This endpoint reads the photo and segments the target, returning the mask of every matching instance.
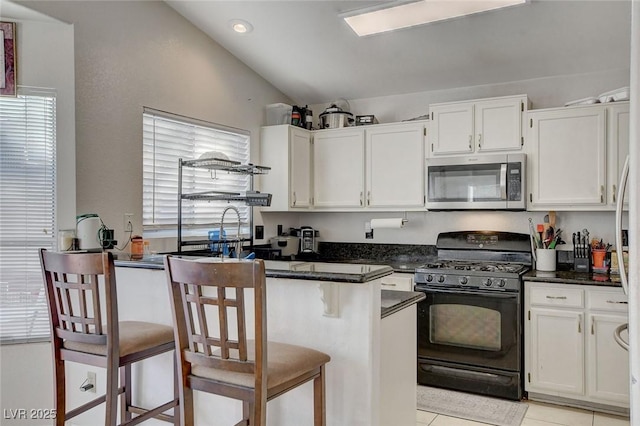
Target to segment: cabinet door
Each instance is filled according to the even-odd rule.
[[[529,375],[526,388],[529,391],[539,391],[544,393],[555,392],[582,395],[584,391],[584,326],[582,313],[573,311],[536,308],[529,309],[530,317],[525,331],[528,345],[524,348],[528,353],[529,364],[525,367]]]
[[[314,207],[364,207],[364,129],[342,129],[333,131],[319,132],[315,134],[313,145],[314,183]]]
[[[367,207],[424,207],[424,168],[425,164],[424,145],[424,128],[422,124],[404,125],[387,126],[366,130],[366,203]]]
[[[588,319],[590,330],[588,337],[588,357],[589,361],[587,372],[588,396],[600,399],[604,402],[616,402],[628,407],[629,397],[629,353],[616,343],[613,336],[615,328],[629,321],[626,315],[606,314],[598,314],[590,313]],[[626,331],[623,339],[628,342],[628,335]]]
[[[607,163],[608,173],[607,202],[615,208],[618,185],[621,172],[626,158],[629,153],[629,103],[607,106],[607,135],[608,159]],[[624,204],[626,208],[628,205],[628,194]]]
[[[530,126],[531,161],[530,165],[531,177],[530,208],[586,206],[586,207],[605,206],[605,166],[606,162],[605,139],[605,112],[603,106],[538,111],[529,114]]]
[[[489,100],[476,103],[474,113],[475,121],[475,140],[477,152],[506,151],[504,150],[515,151],[520,150],[522,146],[522,113],[524,100],[516,98],[504,99]]]
[[[312,158],[311,135],[308,131],[291,126],[290,131],[289,145],[290,153],[290,168],[291,172],[289,177],[290,197],[290,206],[296,208],[307,208],[311,206],[311,190]]]
[[[430,125],[429,140],[432,155],[468,153],[473,152],[473,103],[458,103],[447,105],[435,105],[429,108],[432,114],[432,122]]]

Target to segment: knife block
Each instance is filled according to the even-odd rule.
[[[574,271],[579,272],[584,272],[589,273],[592,271],[591,254],[591,249],[589,244],[585,247],[580,247],[577,251],[574,247]]]

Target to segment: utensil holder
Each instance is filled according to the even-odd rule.
[[[544,249],[538,248],[536,251],[536,270],[541,271],[556,271],[556,249]]]

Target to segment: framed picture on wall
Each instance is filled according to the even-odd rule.
[[[16,35],[16,24],[13,22],[0,22],[0,95],[5,96],[16,96],[16,79],[17,75],[16,68],[16,60],[17,62],[15,35]]]

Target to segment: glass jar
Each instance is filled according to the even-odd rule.
[[[140,258],[143,256],[144,252],[144,241],[141,236],[133,236],[131,239],[131,250],[130,250],[132,257],[136,258]]]

